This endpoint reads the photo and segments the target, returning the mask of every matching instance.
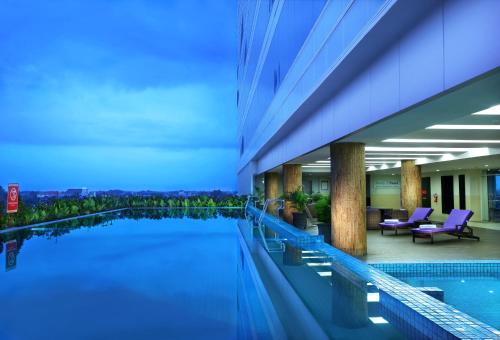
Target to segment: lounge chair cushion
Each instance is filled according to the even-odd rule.
[[[462,230],[470,218],[473,214],[473,212],[469,210],[463,210],[453,209],[444,223],[442,227],[434,228],[418,228],[412,229],[412,233],[424,234],[447,233],[459,231],[463,231]]]
[[[378,225],[382,228],[390,229],[403,228],[413,227],[414,226],[414,222],[421,220],[426,220],[433,210],[432,208],[417,208],[407,221],[403,222],[393,223],[387,223],[383,222]]]

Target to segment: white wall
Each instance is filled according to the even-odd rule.
[[[445,171],[429,173],[423,173],[421,177],[430,177],[431,186],[430,190],[431,198],[431,207],[435,210],[431,216],[432,220],[443,221],[449,216],[442,213],[441,176],[454,176],[454,208],[459,209],[459,175],[465,175],[465,187],[466,209],[472,210],[474,214],[470,221],[488,221],[487,194],[486,178],[484,171],[478,170],[456,170],[454,171]],[[371,191],[371,202],[373,207],[384,208],[400,208],[400,186],[396,185],[388,185],[384,186],[383,181],[396,180],[400,182],[400,175],[383,175],[371,174],[371,181],[370,185]],[[438,193],[438,202],[434,202],[433,197],[434,193]]]

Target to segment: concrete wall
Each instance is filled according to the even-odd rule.
[[[312,193],[320,193],[324,195],[329,195],[330,193],[330,185],[331,187],[330,179],[330,175],[328,174],[312,173],[303,173],[303,179],[304,187],[306,187],[305,182],[310,180],[311,182],[312,180]],[[324,190],[321,187],[321,182],[325,180],[328,184],[328,189]]]
[[[382,16],[375,28],[365,27],[367,32],[352,51],[339,59],[332,57],[339,48],[338,42],[334,38],[337,30],[332,27],[328,14],[335,12],[334,2],[328,3],[294,63],[266,112],[255,130],[255,136],[249,140],[239,163],[239,169],[243,170],[249,162],[256,161],[255,173],[263,172],[351,133],[498,67],[500,63],[500,52],[497,41],[500,31],[500,1],[477,0],[423,1],[386,2],[390,11]],[[360,58],[378,47],[382,51],[377,55],[370,56],[368,61]],[[418,11],[420,17],[408,20],[407,16]],[[401,32],[398,27],[406,29]]]

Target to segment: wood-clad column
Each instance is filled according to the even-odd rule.
[[[331,190],[332,244],[336,247],[354,256],[361,256],[366,254],[367,249],[366,226],[366,186],[365,163],[365,146],[361,143],[331,143],[330,148],[332,162],[331,173],[332,171]]]
[[[265,199],[275,199],[279,197],[279,174],[277,173],[268,172],[266,173],[265,174]],[[267,211],[268,213],[275,214],[276,204],[272,204],[268,207]]]
[[[402,207],[408,211],[409,216],[414,212],[416,208],[422,206],[421,173],[421,167],[415,164],[415,160],[401,160],[401,195]]]
[[[283,164],[283,193],[286,195],[292,193],[302,186],[302,168],[300,164]],[[286,222],[292,224],[293,220],[292,214],[294,210],[291,203],[291,202],[286,201],[283,216]]]

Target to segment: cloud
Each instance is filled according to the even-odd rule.
[[[236,162],[236,110],[235,106],[236,22],[236,6],[233,2],[219,1],[101,0],[44,2],[24,0],[5,0],[0,11],[0,112],[2,123],[0,168],[7,164],[6,155],[13,156],[15,148],[26,158],[23,162],[11,163],[4,180],[21,171],[19,167],[37,168],[37,164],[28,152],[51,155],[51,162],[45,164],[48,173],[56,176],[64,168],[55,165],[76,163],[89,168],[99,168],[116,153],[124,156],[115,161],[128,162],[127,153],[136,155],[134,161],[146,165],[168,167],[180,170],[185,162],[174,157],[166,162],[165,155],[190,154],[190,163],[201,155],[205,162],[215,168],[206,170],[216,179],[216,162],[209,161],[211,149],[214,159],[226,159],[229,165]],[[170,187],[181,182],[171,177],[152,176],[159,181],[156,186]],[[128,177],[129,183],[122,182],[123,187],[144,187],[134,171]],[[112,179],[112,172],[100,172],[103,187],[106,179]],[[226,186],[234,186],[234,179],[227,174]],[[77,161],[71,156],[72,152],[83,153]],[[35,184],[27,174],[23,180]],[[214,187],[207,176],[205,185]],[[84,172],[74,169],[76,178]],[[132,152],[154,149],[158,152]]]
[[[59,83],[37,91],[16,91],[4,100],[4,110],[5,132],[0,137],[0,142],[24,144],[145,146],[165,148],[174,147],[234,147],[236,136],[235,128],[236,118],[233,112],[232,87],[210,87],[205,84],[193,84],[174,87],[163,87],[132,89],[113,85],[85,84],[79,80]]]

